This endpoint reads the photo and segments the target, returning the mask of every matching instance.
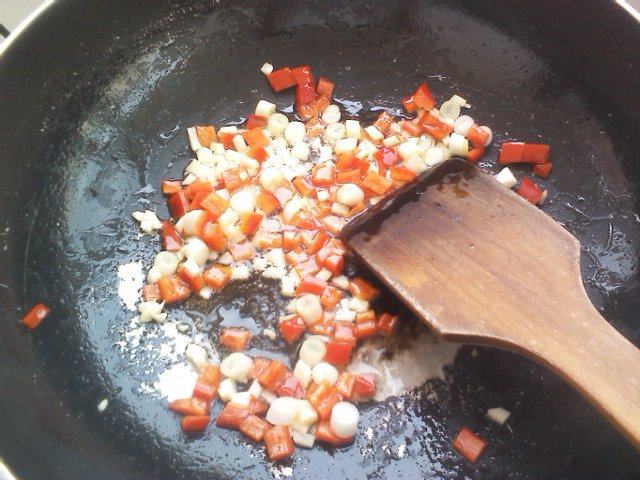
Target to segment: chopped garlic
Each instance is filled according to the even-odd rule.
[[[138,211],[132,213],[132,217],[140,223],[140,228],[145,234],[153,235],[157,229],[158,230],[162,228],[162,224],[155,213],[155,212],[146,209],[143,213]]]
[[[486,414],[489,419],[499,424],[499,425],[503,425],[508,419],[511,413],[507,410],[501,407],[494,408],[488,409]]]

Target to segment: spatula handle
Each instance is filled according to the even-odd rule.
[[[640,450],[640,351],[605,320],[590,303],[582,311],[571,310],[566,322],[573,325],[581,324],[583,328],[577,329],[571,336],[561,335],[552,342],[546,342],[543,351],[538,352],[543,362],[563,377],[581,393],[631,441]],[[578,316],[581,322],[575,321]]]

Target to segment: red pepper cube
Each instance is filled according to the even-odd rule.
[[[257,379],[258,376],[265,370],[267,366],[269,366],[272,361],[268,359],[260,357],[253,358],[253,363],[251,369],[249,373],[249,378],[253,379]]]
[[[344,255],[330,255],[322,262],[322,266],[328,270],[334,275],[340,275],[344,267]]]
[[[386,111],[382,111],[373,124],[374,127],[376,128],[384,135],[387,133],[390,127],[394,120],[392,116]]]
[[[214,251],[221,252],[226,250],[227,244],[227,239],[218,223],[206,222],[202,230],[201,237],[203,241],[207,244],[208,248]]]
[[[249,236],[254,234],[258,229],[263,218],[262,214],[254,212],[250,213],[242,214],[240,221],[239,227],[242,233]]]
[[[223,428],[238,430],[243,421],[249,416],[249,409],[245,407],[229,402],[223,408],[216,420],[216,425]]]
[[[252,335],[250,331],[244,328],[236,327],[226,327],[219,336],[220,343],[229,349],[235,352],[245,350],[251,339]]]
[[[469,163],[473,163],[474,164],[478,162],[480,158],[484,155],[485,151],[484,147],[476,146],[477,147],[472,147],[467,153],[466,159]]]
[[[205,269],[203,276],[206,284],[211,288],[217,290],[224,288],[230,279],[231,277],[231,268],[225,265],[215,264]]]
[[[314,237],[311,243],[307,246],[306,250],[307,254],[312,255],[317,254],[320,249],[327,243],[330,238],[324,231],[319,231]]]
[[[419,124],[424,132],[440,141],[441,140],[453,131],[453,127],[447,123],[444,122],[427,111],[425,111],[421,116],[419,120]]]
[[[170,180],[163,180],[161,184],[162,193],[165,195],[171,195],[178,192],[182,190],[182,185],[180,180],[168,179]]]
[[[544,178],[548,177],[549,174],[552,168],[552,163],[546,163],[542,164],[535,164],[533,168],[533,173],[538,176]]]
[[[325,97],[329,99],[331,98],[334,90],[334,82],[331,81],[324,77],[319,77],[318,83],[316,91],[319,96]]]
[[[195,398],[203,400],[203,401],[210,402],[215,399],[218,391],[218,385],[212,385],[203,381],[198,379],[194,387],[192,395]]]
[[[247,242],[244,242],[239,244],[233,244],[229,246],[229,250],[233,258],[236,262],[252,259],[255,255],[255,249],[251,243]]]
[[[42,303],[38,303],[33,307],[23,316],[21,320],[22,324],[30,330],[32,330],[39,326],[39,325],[46,317],[50,313],[50,309]]]
[[[249,130],[256,128],[261,128],[265,126],[267,122],[266,118],[262,116],[254,114],[249,114],[246,119],[245,124],[245,128]]]
[[[190,296],[191,291],[188,285],[177,275],[166,276],[159,279],[158,286],[162,299],[168,304],[178,302],[184,300]]]
[[[355,328],[355,336],[358,340],[371,337],[378,333],[378,325],[377,321],[373,320],[372,321],[368,321],[357,324]]]
[[[297,86],[313,86],[315,82],[310,66],[306,65],[305,66],[301,66],[291,69],[292,74],[296,80]]]
[[[352,295],[369,302],[374,300],[380,295],[380,291],[361,277],[357,277],[349,282],[349,291]]]
[[[245,154],[246,156],[255,160],[261,163],[268,157],[268,153],[265,148],[259,145],[253,145],[246,150]]]
[[[304,389],[296,377],[291,374],[285,375],[276,389],[276,393],[280,396],[286,396],[294,398],[300,399],[304,398]]]
[[[313,85],[298,85],[296,89],[295,102],[298,105],[307,105],[313,103],[316,99],[316,94],[315,89]]]
[[[285,89],[292,87],[296,85],[296,80],[291,71],[288,67],[283,67],[285,68],[278,69],[267,75],[267,79],[269,82],[271,87],[275,92],[279,92]]]
[[[523,156],[524,160],[529,163],[539,164],[543,164],[549,162],[549,151],[550,147],[546,144],[525,144]]]
[[[422,132],[421,126],[417,123],[413,121],[401,120],[399,123],[401,129],[405,131],[410,135],[415,137],[419,137]]]
[[[216,130],[213,126],[195,126],[196,133],[198,138],[198,140],[201,146],[209,148],[211,144],[217,141],[217,137]]]
[[[250,415],[245,418],[239,426],[239,431],[254,441],[259,442],[263,440],[264,434],[270,429],[270,424],[266,421],[254,415]]]
[[[187,199],[191,201],[195,198],[198,193],[203,192],[208,193],[213,191],[213,187],[209,181],[199,180],[201,179],[196,179],[194,182],[186,186],[183,190]]]
[[[355,375],[347,371],[343,371],[339,376],[335,386],[338,392],[344,400],[350,399],[353,393],[356,379]]]
[[[360,186],[373,191],[377,195],[382,195],[390,189],[393,183],[385,177],[373,171],[369,171],[362,180]]]
[[[353,392],[356,395],[361,399],[367,399],[372,397],[375,392],[375,377],[371,374],[359,374],[356,375]]]
[[[225,199],[216,193],[214,192],[209,192],[200,202],[200,208],[208,212],[213,220],[217,220],[220,215],[228,208],[229,204],[228,200]]]
[[[426,83],[421,83],[417,88],[412,97],[413,103],[417,108],[421,108],[426,110],[430,110],[434,108],[436,104],[432,93]]]
[[[486,448],[487,442],[478,436],[468,428],[463,427],[453,441],[452,447],[471,463],[475,463]]]
[[[343,296],[342,292],[336,288],[329,285],[324,291],[320,297],[320,302],[324,309],[329,310],[333,310],[342,298]]]
[[[219,139],[225,149],[234,149],[233,140],[234,136],[238,133],[226,132],[220,132],[219,137]]]
[[[344,171],[338,171],[336,175],[336,183],[341,184],[345,184],[350,183],[359,184],[361,180],[361,171],[357,168],[352,169]]]
[[[401,101],[401,103],[404,109],[407,113],[414,113],[418,111],[418,107],[415,103],[413,96],[405,96]]]
[[[287,426],[274,426],[267,431],[264,435],[264,442],[269,460],[274,462],[282,460],[293,455],[295,449],[289,429]]]
[[[288,368],[283,364],[279,361],[275,360],[266,365],[263,371],[258,374],[256,378],[261,385],[269,390],[273,391],[275,390],[282,375],[288,372]]]
[[[239,168],[235,168],[223,171],[223,179],[225,187],[230,193],[237,189],[244,185],[244,180],[242,179],[240,174],[241,172]]]
[[[479,126],[475,124],[469,128],[466,136],[470,144],[477,147],[484,147],[486,142],[489,138],[490,134]]]
[[[167,203],[171,216],[175,218],[179,218],[189,211],[190,207],[190,203],[185,194],[182,190],[172,195],[167,199]]]
[[[266,403],[262,401],[252,397],[249,403],[249,411],[250,415],[254,415],[259,416],[263,415],[267,412],[269,407]]]
[[[281,318],[279,322],[278,327],[282,335],[288,343],[292,343],[296,341],[302,334],[305,330],[305,324],[297,315],[293,314]]]
[[[307,293],[311,293],[315,295],[320,295],[324,292],[327,287],[327,283],[325,281],[313,276],[307,276],[302,279],[294,294],[297,296]]]
[[[350,343],[335,341],[333,340],[326,343],[326,352],[324,357],[324,361],[338,366],[347,364],[350,358],[350,355],[353,348],[354,343]]]
[[[217,387],[219,386],[221,379],[221,374],[220,369],[218,365],[210,364],[200,368],[199,380],[209,385]]]
[[[181,423],[181,430],[185,433],[191,433],[200,432],[206,429],[209,423],[210,419],[209,415],[204,415],[200,416],[186,416],[182,418]]]
[[[177,270],[177,274],[183,281],[187,283],[193,292],[199,292],[205,285],[204,279],[201,273],[194,274],[184,267],[184,265],[180,265]]]
[[[201,416],[208,415],[209,409],[209,404],[207,401],[191,397],[192,398],[177,399],[170,403],[169,409],[184,416]]]
[[[329,421],[322,421],[317,424],[315,435],[315,438],[320,441],[329,444],[333,446],[341,446],[350,443],[354,437],[345,438],[337,436],[333,431],[330,426]]]
[[[381,334],[385,336],[389,336],[394,333],[394,332],[397,327],[398,320],[398,316],[391,315],[388,313],[383,313],[378,320],[378,329]]]
[[[257,195],[255,200],[257,207],[261,209],[265,214],[265,215],[269,215],[281,207],[280,203],[275,195],[268,191],[263,190]]]
[[[416,174],[410,170],[404,167],[395,165],[390,168],[390,177],[394,180],[405,182],[409,182],[415,180]]]
[[[320,419],[325,420],[330,417],[333,406],[341,400],[341,397],[336,388],[325,379],[321,384],[313,384],[307,389],[306,396],[307,399],[317,411]]]
[[[516,191],[517,194],[521,196],[534,205],[538,203],[542,195],[542,190],[528,177],[522,178],[519,188]]]

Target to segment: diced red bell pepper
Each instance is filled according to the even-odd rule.
[[[236,262],[252,259],[255,255],[255,249],[251,243],[247,242],[244,242],[239,244],[233,244],[229,246],[229,250],[233,258]]]
[[[306,251],[309,255],[313,255],[317,254],[320,249],[326,244],[330,237],[324,232],[320,230],[315,236],[312,242],[307,246]]]
[[[315,435],[316,439],[325,443],[329,444],[333,446],[341,446],[350,443],[353,439],[353,437],[345,438],[337,436],[332,430],[330,426],[329,421],[322,421],[317,424]]]
[[[373,171],[369,171],[361,182],[361,186],[372,191],[377,195],[382,195],[389,190],[392,185],[391,181]]]
[[[334,287],[328,286],[324,291],[320,297],[320,302],[323,308],[327,310],[333,310],[342,298],[343,296],[342,292]]]
[[[364,312],[357,313],[356,318],[356,324],[359,324],[364,323],[370,321],[376,321],[376,318],[375,311],[370,309]]]
[[[167,304],[181,301],[186,299],[191,295],[191,291],[187,283],[185,283],[177,274],[172,276],[167,276],[163,277],[158,280],[158,287],[162,298]]]
[[[355,335],[358,340],[371,337],[375,335],[378,331],[378,324],[376,320],[370,320],[362,323],[358,323],[355,328]]]
[[[210,402],[215,399],[218,391],[218,386],[207,383],[198,379],[194,387],[192,395],[194,398],[204,400],[202,401]]]
[[[387,133],[390,127],[394,120],[392,116],[386,111],[382,111],[373,124],[374,128],[375,127],[384,135]]]
[[[352,295],[366,301],[372,301],[376,299],[379,295],[380,291],[364,279],[360,277],[354,277],[349,283],[348,289]]]
[[[480,146],[473,146],[467,153],[466,160],[469,162],[474,164],[478,162],[480,158],[484,155],[485,151],[484,147]]]
[[[476,124],[473,124],[469,129],[466,137],[471,145],[478,147],[484,147],[486,142],[489,138],[489,133]]]
[[[269,406],[264,402],[258,399],[251,397],[249,404],[249,414],[254,415],[260,416],[265,414],[268,410]]]
[[[242,133],[242,136],[246,142],[250,146],[258,146],[265,147],[269,145],[269,140],[264,133],[262,128],[257,127],[250,130],[248,130]]]
[[[262,373],[271,363],[272,361],[266,358],[261,357],[257,357],[253,359],[253,363],[251,369],[249,373],[249,378],[253,379],[257,379]]]
[[[367,399],[372,397],[375,392],[375,379],[374,375],[370,374],[358,374],[356,376],[353,393],[361,399]]]
[[[249,114],[246,119],[245,124],[245,128],[249,130],[256,128],[261,128],[265,126],[267,121],[265,117],[259,115],[253,114]]]
[[[421,108],[426,110],[430,110],[434,108],[436,104],[432,93],[426,83],[421,83],[417,88],[412,97],[413,98],[413,102],[417,108]]]
[[[195,197],[198,192],[204,192],[208,193],[212,191],[213,187],[209,181],[202,180],[197,178],[195,181],[185,187],[183,190],[188,201],[192,201]]]
[[[335,386],[338,392],[344,400],[350,399],[353,393],[356,379],[355,375],[347,371],[343,371],[339,376]]]
[[[381,334],[385,336],[388,336],[392,335],[397,327],[398,320],[398,316],[392,315],[388,313],[383,313],[378,320],[378,329]]]
[[[351,183],[358,184],[361,179],[361,173],[358,167],[350,170],[344,171],[338,171],[336,175],[336,183],[341,184]]]
[[[258,229],[263,218],[262,214],[254,212],[250,213],[242,214],[240,221],[239,227],[242,233],[249,236],[254,234]]]
[[[245,350],[251,339],[252,335],[250,331],[244,328],[236,327],[226,327],[219,336],[219,342],[234,352]]]
[[[406,131],[410,135],[416,137],[420,136],[422,132],[421,126],[416,123],[412,121],[403,120],[398,123],[402,130]]]
[[[201,415],[197,416],[186,416],[182,418],[181,423],[181,430],[185,433],[189,433],[200,432],[206,429],[209,423],[210,419],[209,415]]]
[[[50,313],[50,309],[42,303],[38,303],[33,307],[23,316],[21,320],[22,324],[30,330],[32,330],[39,326],[39,325],[46,317]]]
[[[237,132],[220,132],[219,137],[219,139],[225,149],[234,149],[233,138],[239,133]]]
[[[506,142],[502,144],[498,158],[498,164],[524,163],[543,164],[549,162],[549,145],[543,144],[528,144],[521,142]]]
[[[282,375],[288,372],[288,368],[283,364],[275,359],[267,365],[264,369],[256,378],[263,387],[273,391],[275,390]]]
[[[220,369],[218,365],[209,364],[200,368],[200,374],[198,378],[201,381],[209,385],[213,386],[217,388],[219,386],[221,379],[221,374]]]
[[[238,430],[243,421],[249,416],[249,408],[229,402],[224,407],[216,419],[216,425],[223,428]]]
[[[351,352],[353,348],[353,344],[349,343],[334,341],[333,340],[326,343],[326,352],[323,360],[333,365],[346,365],[350,358]]]
[[[324,127],[320,120],[317,117],[309,118],[309,119],[305,125],[307,138],[314,138],[320,136],[324,131]],[[316,102],[319,100],[327,97],[318,97]]]
[[[273,193],[263,190],[256,197],[256,205],[266,214],[264,215],[269,215],[281,207],[280,203]]]
[[[206,243],[209,248],[214,251],[220,252],[226,249],[227,245],[227,239],[218,223],[208,222],[204,226],[201,235],[202,240]]]
[[[175,180],[169,179],[171,180],[163,180],[161,184],[162,193],[165,195],[171,195],[178,192],[182,190],[182,185],[180,180]]]
[[[344,267],[344,257],[341,255],[330,255],[322,262],[322,266],[328,270],[334,275],[340,275]]]
[[[472,463],[476,462],[487,446],[487,442],[466,427],[463,427],[453,441],[452,445],[455,450],[459,453],[467,460]]]
[[[453,127],[447,123],[444,122],[426,110],[419,119],[419,123],[424,133],[428,134],[440,141],[441,140],[453,131]]]
[[[201,273],[194,275],[190,272],[182,265],[180,265],[176,272],[181,279],[188,284],[192,291],[197,293],[205,286],[205,282]]]
[[[285,260],[287,264],[291,265],[296,266],[308,260],[308,256],[305,252],[299,251],[288,251],[285,255]],[[283,238],[283,250],[285,245],[284,236]]]
[[[542,191],[529,177],[525,177],[521,179],[520,187],[516,191],[517,194],[521,196],[534,205],[538,203],[542,195]]]
[[[250,415],[245,418],[239,426],[239,431],[251,439],[256,442],[261,442],[263,438],[265,433],[269,430],[270,424],[266,421],[262,419],[255,415]]]
[[[395,165],[390,167],[390,177],[394,180],[405,182],[410,182],[414,180],[416,176],[414,172],[404,167]]]
[[[200,209],[200,202],[207,196],[207,192],[203,191],[199,191],[194,194],[192,201],[191,199],[189,210],[196,210]]]
[[[302,334],[305,330],[305,324],[297,315],[294,314],[281,318],[279,322],[278,327],[282,335],[288,343],[292,343],[296,341]]]
[[[280,396],[286,396],[294,398],[300,399],[304,398],[304,389],[296,377],[292,375],[286,375],[277,387],[275,392]]]
[[[267,79],[269,82],[271,87],[275,92],[279,92],[285,89],[292,87],[296,85],[296,80],[292,73],[291,69],[287,67],[283,67],[285,68],[278,69],[267,75]]]
[[[267,158],[268,154],[265,148],[259,145],[254,145],[249,147],[245,153],[246,156],[255,160],[261,163]]]
[[[294,77],[298,86],[313,86],[315,83],[313,75],[310,66],[304,65],[291,69],[292,74]]]
[[[223,172],[223,179],[225,187],[229,192],[231,192],[239,188],[244,184],[244,180],[240,177],[240,168],[236,168],[232,169],[228,169]]]
[[[209,402],[196,398],[190,397],[192,398],[177,399],[170,403],[169,408],[173,411],[182,415],[189,416],[201,416],[208,415],[209,409]]]
[[[313,85],[297,85],[296,90],[295,101],[297,105],[307,105],[313,103],[316,99],[316,94],[315,89]]]
[[[301,236],[298,232],[292,231],[285,231],[283,234],[282,248],[286,251],[295,250],[300,246],[302,240]],[[306,257],[303,258],[306,259]]]
[[[374,157],[379,165],[382,164],[387,167],[390,167],[394,165],[398,162],[399,158],[396,151],[393,147],[385,147],[387,146],[379,148],[374,154]]]
[[[155,301],[157,302],[161,300],[161,295],[157,283],[147,284],[142,287],[141,291],[141,295],[144,301]]]
[[[318,413],[318,415],[321,420],[325,420],[330,417],[332,408],[337,402],[341,401],[341,397],[336,388],[325,379],[321,384],[312,384],[310,388],[307,388],[306,397]]]
[[[302,279],[294,294],[297,296],[307,293],[311,293],[315,295],[321,295],[327,287],[327,283],[325,281],[313,276],[307,276]]]
[[[539,164],[535,164],[533,168],[533,173],[538,176],[540,177],[547,178],[552,168],[552,163],[548,162],[550,163]]]
[[[405,96],[401,101],[401,103],[403,107],[407,113],[414,113],[418,111],[418,107],[415,103],[413,97],[414,96]]]
[[[207,268],[204,272],[204,279],[206,284],[213,289],[219,290],[225,287],[231,277],[231,268],[225,265],[219,264],[214,264]]]
[[[356,158],[355,153],[351,152],[344,152],[346,153],[341,153],[337,155],[337,160],[335,166],[336,170],[341,171],[347,171],[352,169],[356,167]]]
[[[300,194],[305,197],[315,197],[316,190],[314,186],[308,178],[300,176],[294,179],[292,182],[293,185]]]
[[[189,211],[190,207],[190,203],[185,194],[182,190],[172,195],[167,199],[167,203],[171,216],[175,218],[179,218]]]
[[[218,194],[214,192],[209,192],[205,198],[200,201],[200,208],[201,208],[209,213],[213,220],[215,220],[228,208],[229,204],[228,200],[222,197]]]
[[[334,90],[334,83],[326,78],[321,76],[318,80],[318,83],[316,91],[319,96],[323,96],[329,99],[331,98]]]
[[[198,138],[198,140],[201,146],[209,148],[212,143],[217,141],[217,137],[216,130],[213,126],[195,126],[196,133]]]
[[[264,435],[264,442],[269,460],[276,462],[292,456],[295,449],[291,435],[288,427],[283,425],[284,426],[275,426],[269,429]]]
[[[355,327],[353,323],[347,322],[334,322],[334,330],[332,338],[333,342],[350,344],[351,346],[355,346],[356,342],[355,331]]]

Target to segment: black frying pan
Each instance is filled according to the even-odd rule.
[[[397,108],[399,98],[426,77],[440,99],[454,92],[465,95],[474,107],[473,115],[495,129],[494,146],[507,139],[550,142],[555,170],[545,185],[551,193],[545,209],[582,241],[584,278],[592,302],[632,341],[639,342],[640,287],[638,283],[640,146],[640,24],[612,1],[429,1],[201,2],[69,0],[54,3],[0,56],[0,318],[0,454],[20,479],[132,479],[269,478],[274,475],[260,450],[250,446],[236,433],[210,427],[203,436],[187,440],[180,432],[177,419],[158,398],[137,391],[141,382],[153,382],[155,363],[141,367],[117,350],[129,317],[115,293],[117,265],[139,257],[149,258],[159,248],[156,238],[138,240],[130,212],[148,206],[167,214],[160,193],[135,193],[167,176],[180,174],[188,159],[185,127],[195,123],[240,121],[259,97],[276,98],[280,107],[293,101],[288,95],[274,96],[257,70],[265,59],[277,65],[310,63],[316,72],[337,81],[336,97],[362,103],[361,115],[369,119],[379,107]],[[294,478],[639,478],[640,457],[621,437],[563,382],[524,359],[493,349],[464,347],[443,381],[433,380],[409,397],[366,406],[360,426],[376,430],[372,442],[360,434],[352,447],[298,451],[291,462]],[[191,302],[171,314],[215,333],[221,322],[252,321],[263,326],[275,317],[271,288],[256,284],[226,290],[223,303]],[[491,442],[479,464],[471,466],[450,450],[451,437],[466,424]],[[30,335],[16,323],[26,307],[40,300],[52,306],[55,313]],[[485,409],[499,404],[513,411],[509,431],[484,419]],[[95,406],[101,398],[109,398],[108,409],[100,415]],[[405,456],[397,456],[397,445],[407,443]]]

